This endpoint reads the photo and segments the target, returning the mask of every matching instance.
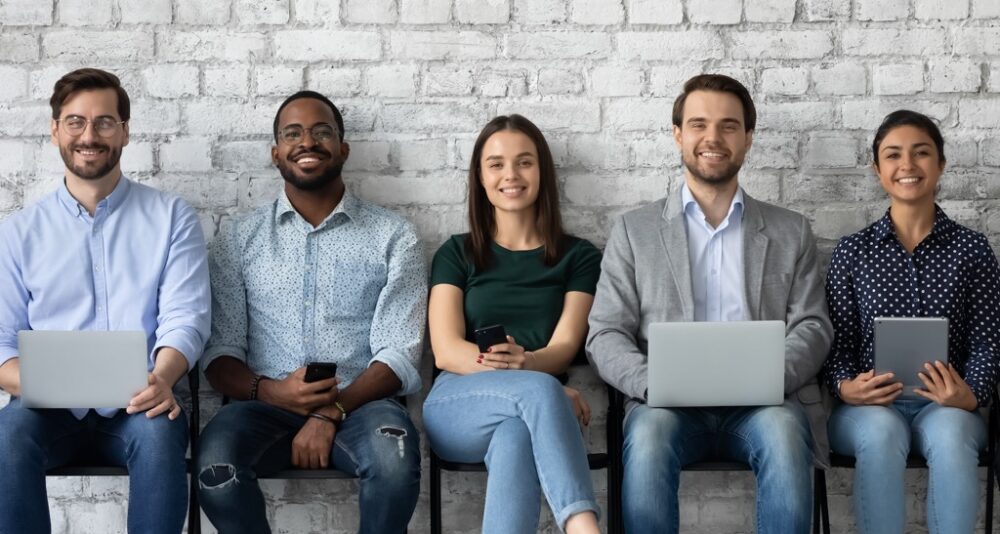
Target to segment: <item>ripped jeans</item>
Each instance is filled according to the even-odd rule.
[[[291,466],[292,440],[307,418],[258,401],[231,402],[222,408],[202,432],[199,446],[198,477],[200,503],[207,516],[220,534],[238,533],[246,534],[271,532],[266,517],[264,496],[256,479]],[[331,467],[354,474],[360,478],[360,533],[404,533],[416,505],[419,492],[420,464],[419,436],[405,409],[395,400],[383,399],[368,403],[352,412],[339,426],[331,453]]]

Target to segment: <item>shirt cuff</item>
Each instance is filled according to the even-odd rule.
[[[837,399],[841,399],[838,384],[844,380],[850,380],[854,378],[855,372],[845,369],[839,369],[831,375],[827,382],[827,384],[830,389],[831,394]]]
[[[970,384],[970,388],[974,394],[978,402],[978,407],[983,408],[991,405],[992,396],[990,388],[984,387],[980,384],[976,384],[974,385]]]
[[[153,356],[161,347],[171,347],[178,351],[184,356],[188,363],[188,370],[193,369],[202,354],[203,345],[194,338],[200,337],[196,335],[192,336],[182,329],[176,329],[164,333],[157,341],[150,356],[150,369],[154,364]]]
[[[202,370],[207,369],[212,362],[217,359],[224,356],[233,357],[245,363],[247,359],[246,352],[243,348],[233,345],[210,345],[205,350],[201,360]]]
[[[421,387],[421,379],[416,369],[407,357],[399,353],[388,350],[382,350],[372,359],[372,363],[377,361],[386,364],[396,375],[400,380],[402,384],[400,390],[396,395],[410,395],[418,392]]]
[[[0,346],[0,365],[2,365],[11,359],[15,358],[19,356],[19,351],[16,346],[12,347],[8,346]]]

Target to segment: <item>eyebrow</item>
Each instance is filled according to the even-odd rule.
[[[83,115],[75,114],[68,114],[60,120],[63,120],[72,118],[76,118],[87,119]],[[114,120],[119,120],[115,116],[107,114],[101,115],[94,118],[93,120],[107,118]]]
[[[734,118],[729,117],[718,120],[719,122],[728,124],[733,123],[731,124],[742,125],[741,120]],[[704,117],[691,117],[686,121],[687,123],[698,122],[708,122],[708,119]]]
[[[284,129],[290,127],[300,127],[304,128],[304,126],[298,123],[291,123],[280,127],[279,129]],[[310,128],[323,125],[333,128],[333,125],[327,122],[318,122],[313,124]]]
[[[903,147],[896,145],[889,145],[880,149],[880,152],[883,152],[887,150],[901,150]],[[923,147],[928,147],[932,144],[928,142],[919,142],[911,145],[912,148]]]
[[[516,155],[515,158],[520,158],[526,156],[532,157],[536,157],[535,153],[525,151]],[[503,155],[490,155],[483,159],[490,160],[499,159],[503,159]]]

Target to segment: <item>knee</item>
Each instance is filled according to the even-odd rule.
[[[757,427],[761,441],[760,452],[772,461],[776,460],[789,465],[795,465],[808,462],[811,455],[811,435],[807,420],[789,408],[781,406],[776,406],[762,409],[760,423]]]
[[[420,476],[420,458],[419,441],[416,436],[416,432],[411,425],[403,425],[391,423],[387,423],[376,428],[374,437],[378,445],[372,448],[372,456],[369,465],[362,467],[361,477],[381,486],[385,485],[389,487],[403,487],[418,483]]]
[[[681,422],[678,416],[673,410],[660,408],[651,408],[640,406],[635,408],[629,416],[625,429],[623,455],[627,463],[639,462],[643,466],[648,466],[651,459],[658,458],[664,455],[669,459],[676,459]]]
[[[520,389],[524,397],[530,399],[530,402],[540,404],[544,406],[551,406],[555,403],[567,403],[567,398],[562,385],[555,377],[549,374],[535,371],[520,371],[517,380],[521,387]]]
[[[239,484],[241,480],[248,480],[248,474],[239,470],[235,465],[223,463],[212,463],[210,464],[200,464],[198,472],[198,487],[203,492],[208,491],[223,490],[232,486]]]
[[[878,406],[870,406],[871,410],[867,410],[863,418],[854,420],[854,427],[856,448],[855,457],[871,456],[886,460],[894,458],[904,462],[910,451],[910,431],[906,424],[902,422],[892,409]]]
[[[188,434],[186,420],[183,415],[172,421],[165,415],[149,418],[142,414],[135,414],[130,416],[132,420],[129,426],[129,432],[132,443],[131,449],[136,453],[146,455],[152,458],[163,459],[182,457],[186,454]]]

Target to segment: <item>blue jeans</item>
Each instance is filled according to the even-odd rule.
[[[973,531],[977,517],[980,491],[977,467],[979,452],[987,443],[987,426],[979,414],[955,408],[943,407],[930,400],[906,400],[894,401],[891,406],[856,406],[840,403],[831,413],[829,428],[832,451],[856,457],[854,480],[854,507],[858,531],[862,533],[903,533],[905,526],[904,474],[907,457],[912,447],[927,460],[929,471],[927,499],[927,525],[931,533],[967,533]]]
[[[204,511],[220,534],[269,533],[264,497],[256,478],[291,467],[292,441],[305,422],[306,418],[259,401],[243,401],[224,405],[202,432],[199,448],[199,500]],[[360,534],[388,534],[405,532],[416,505],[419,492],[420,466],[419,436],[403,406],[388,398],[367,403],[349,414],[336,433],[330,460],[332,467],[359,476]]]
[[[550,375],[536,371],[512,370],[475,373],[463,376],[441,373],[423,405],[424,422],[431,446],[441,458],[451,461],[469,463],[485,462],[489,471],[482,531],[489,534],[533,532],[537,530],[542,491],[546,496],[560,529],[572,515],[588,511],[599,513],[592,486],[584,441],[570,402],[559,382]]]
[[[678,489],[681,469],[686,465],[709,457],[746,462],[755,474],[757,483],[757,531],[761,533],[789,534],[809,532],[812,507],[812,441],[807,417],[799,405],[787,402],[781,406],[705,408],[651,408],[644,404],[636,405],[625,421],[623,503],[625,530],[630,533],[677,533],[679,529]]]
[[[163,415],[150,419],[143,414],[129,415],[122,410],[110,419],[91,411],[80,421],[67,410],[23,408],[15,397],[0,413],[0,533],[43,533],[51,531],[45,480],[46,470],[76,461],[90,462],[127,467],[129,474],[128,531],[132,533],[181,533],[186,516],[187,502],[187,476],[185,462],[188,436],[186,418],[182,416],[172,421]]]

